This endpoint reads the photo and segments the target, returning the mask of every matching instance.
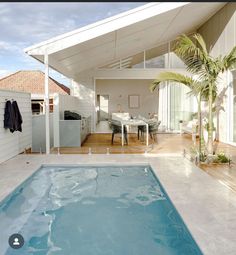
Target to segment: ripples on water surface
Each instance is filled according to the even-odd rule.
[[[122,167],[44,167],[35,174],[4,202],[0,207],[0,235],[1,241],[0,254],[13,255],[26,255],[30,254],[39,255],[53,254],[58,255],[198,255],[202,254],[174,208],[148,166]],[[8,248],[7,241],[10,234],[20,232],[25,237],[25,245],[19,251]]]

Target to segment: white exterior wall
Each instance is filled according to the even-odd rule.
[[[26,149],[31,148],[32,144],[32,124],[31,101],[31,97],[29,93],[16,92],[10,91],[0,91],[0,163],[9,159],[17,155],[22,152]],[[22,116],[23,121],[22,128],[22,133],[18,131],[11,133],[9,129],[4,129],[3,120],[4,122],[4,115],[5,105],[6,99],[13,100],[17,101],[20,112]]]
[[[208,48],[212,48],[210,52],[212,56],[216,56],[228,54],[231,49],[236,45],[236,3],[228,3],[201,27],[198,31],[204,38],[207,44]],[[219,140],[223,142],[230,142],[230,138],[229,131],[233,121],[230,118],[229,106],[230,94],[230,88],[227,89],[226,96],[224,99],[223,106],[226,110],[220,112],[219,128],[220,132],[219,136]],[[220,91],[226,86],[230,85],[231,80],[232,76],[225,74],[222,78],[218,86],[218,90]]]
[[[80,112],[85,115],[90,116],[91,116],[91,132],[95,132],[96,124],[96,119],[94,122],[95,116],[95,89],[94,74],[93,72],[89,72],[87,73],[82,74],[84,75],[79,75],[79,77],[75,80],[77,81],[73,81],[73,87],[72,85],[73,91],[73,95],[79,99],[79,104]]]

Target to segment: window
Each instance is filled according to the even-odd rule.
[[[165,68],[167,64],[168,54],[168,44],[165,44],[148,50],[146,52],[146,68]]]
[[[175,45],[176,41],[174,41],[170,43],[170,68],[177,68],[175,69],[182,68],[180,69],[186,68],[186,66],[182,60],[174,53]]]

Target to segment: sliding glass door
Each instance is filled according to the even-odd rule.
[[[236,143],[236,71],[233,71],[232,74],[232,91],[231,96],[232,94],[231,103],[232,107],[231,109],[232,113],[231,116],[232,120],[231,125],[231,142]]]
[[[179,122],[180,120],[184,121],[188,121],[192,119],[193,118],[197,118],[196,112],[197,112],[197,104],[196,100],[194,96],[190,96],[189,93],[190,92],[189,88],[181,84],[177,84],[171,83],[169,84],[170,88],[170,105],[169,103],[170,111],[170,130],[179,130]],[[194,112],[195,114],[196,116],[194,116]]]

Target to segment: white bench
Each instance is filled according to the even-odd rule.
[[[198,133],[198,119],[194,119],[190,121],[183,121],[181,131],[181,133],[186,133],[192,135],[192,139],[195,144],[196,142],[196,138],[199,134]]]

